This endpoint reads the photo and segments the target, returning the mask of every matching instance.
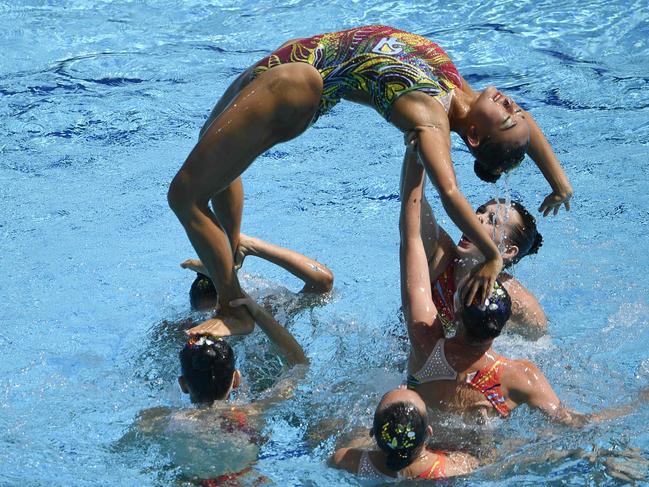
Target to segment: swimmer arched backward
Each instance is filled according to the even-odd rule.
[[[418,154],[450,218],[486,258],[472,274],[463,292],[464,298],[469,303],[477,293],[484,300],[502,267],[502,259],[457,186],[450,154],[450,130],[457,132],[480,162],[475,168],[481,177],[491,180],[519,163],[527,150],[551,185],[552,191],[539,208],[546,214],[564,204],[568,210],[572,188],[549,144],[530,115],[494,87],[489,87],[480,93],[472,90],[440,47],[426,38],[386,26],[366,26],[287,42],[272,54],[249,68],[232,83],[214,108],[201,133],[200,139],[171,183],[168,200],[219,292],[220,316],[196,327],[193,333],[212,332],[221,335],[250,333],[254,322],[246,311],[230,308],[229,301],[243,295],[233,267],[233,254],[237,249],[243,205],[243,188],[239,177],[257,156],[274,145],[298,136],[318,117],[341,99],[370,105],[411,139],[416,137]],[[215,212],[207,206],[211,198]]]

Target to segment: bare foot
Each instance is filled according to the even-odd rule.
[[[180,264],[181,268],[188,269],[205,275],[209,275],[205,267],[200,260],[196,259],[188,259]]]
[[[241,316],[227,315],[216,316],[192,328],[186,330],[186,334],[193,335],[203,334],[218,337],[250,334],[254,329],[254,322],[251,315],[247,311],[235,313]]]

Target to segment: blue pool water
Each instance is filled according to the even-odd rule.
[[[491,1],[471,2],[391,1],[145,1],[141,2],[2,0],[0,4],[0,303],[0,485],[176,485],[179,473],[162,446],[123,449],[120,442],[141,411],[158,406],[190,408],[176,386],[178,350],[184,340],[173,324],[191,315],[187,293],[193,277],[177,264],[195,254],[166,202],[167,185],[194,144],[199,128],[225,87],[241,70],[288,39],[368,23],[383,23],[428,36],[443,46],[472,85],[496,84],[534,113],[566,169],[575,190],[573,210],[539,222],[545,242],[539,255],[521,263],[514,274],[538,296],[550,319],[549,335],[533,343],[511,335],[497,341],[497,351],[537,362],[568,405],[584,412],[627,401],[649,383],[649,262],[645,255],[649,246],[649,6],[646,1]],[[403,147],[401,135],[369,109],[343,102],[300,138],[270,150],[245,173],[244,232],[302,251],[327,264],[336,274],[335,290],[328,301],[301,309],[292,294],[300,283],[273,267],[250,257],[243,270],[243,286],[258,295],[274,297],[279,315],[303,345],[312,363],[294,398],[273,408],[266,417],[266,442],[255,469],[278,485],[356,485],[358,480],[325,467],[335,441],[309,441],[312,431],[325,420],[346,418],[345,430],[367,426],[379,395],[401,381],[406,352],[399,315],[398,246],[398,179]],[[510,422],[494,426],[502,446],[495,462],[457,485],[606,485],[624,482],[611,477],[611,463],[629,461],[623,453],[635,448],[637,477],[646,475],[641,458],[649,458],[648,411],[644,406],[631,415],[576,432],[552,426],[521,408]],[[249,379],[245,396],[252,399],[282,370],[258,331],[235,345],[241,367]],[[454,162],[462,189],[475,206],[503,189],[481,183],[472,173],[472,161],[458,138],[454,140]],[[507,180],[513,196],[536,209],[547,191],[546,183],[529,160]],[[442,209],[429,192],[440,221],[457,237]],[[593,455],[562,456],[558,453],[579,450]]]

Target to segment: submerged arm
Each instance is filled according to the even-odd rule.
[[[274,344],[278,346],[281,353],[289,364],[293,365],[302,364],[308,364],[308,361],[301,346],[289,331],[275,320],[273,316],[248,296],[247,295],[243,298],[236,299],[231,302],[231,306],[245,306],[251,314],[257,324]]]
[[[590,421],[589,415],[579,413],[563,406],[558,397],[541,371],[532,363],[522,359],[517,366],[519,369],[515,386],[510,389],[510,393],[513,400],[519,403],[527,403],[529,407],[540,410],[552,421],[568,426],[575,427],[582,427]]]

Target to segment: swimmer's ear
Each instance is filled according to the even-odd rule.
[[[241,375],[239,370],[235,370],[233,374],[232,387],[232,389],[235,389],[239,387],[241,383]]]
[[[428,425],[425,432],[426,438],[427,440],[432,437],[433,432],[432,427],[433,426]]]
[[[466,139],[466,143],[472,148],[477,148],[480,144],[480,137],[478,133],[476,125],[471,124],[468,128],[465,135]]]
[[[185,379],[182,375],[178,377],[178,381],[181,391],[186,394],[189,394],[190,392]]]
[[[515,245],[510,245],[512,246],[507,246],[506,250],[503,252],[502,257],[504,261],[511,261],[518,255],[519,251],[519,247]]]

